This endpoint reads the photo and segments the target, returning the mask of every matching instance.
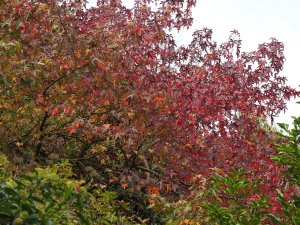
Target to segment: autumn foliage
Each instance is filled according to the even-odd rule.
[[[265,123],[286,108],[285,101],[298,95],[297,91],[286,85],[286,78],[280,75],[284,63],[283,44],[274,38],[270,42],[259,45],[256,51],[242,53],[239,33],[234,30],[226,43],[218,44],[212,39],[212,30],[205,28],[194,33],[192,42],[186,46],[177,46],[170,30],[187,28],[192,24],[191,9],[196,4],[195,0],[152,1],[158,4],[154,7],[148,1],[136,0],[133,9],[125,8],[119,0],[99,1],[96,8],[86,8],[86,1],[26,0],[1,0],[0,8],[0,150],[8,156],[12,162],[27,170],[37,166],[53,164],[62,159],[69,159],[77,177],[84,177],[98,184],[104,184],[122,192],[133,192],[168,195],[177,198],[188,190],[189,182],[197,175],[208,177],[214,167],[226,172],[233,168],[246,170],[249,179],[262,179],[262,193],[271,194],[272,212],[280,211],[276,199],[275,188],[280,188],[279,174],[282,169],[271,161],[270,156],[275,153],[275,144],[278,139]]]

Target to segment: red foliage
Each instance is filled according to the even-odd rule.
[[[180,29],[191,26],[191,9],[195,4],[196,0],[153,1],[161,3],[154,9],[148,1],[137,0],[133,9],[127,9],[118,0],[98,1],[97,8],[85,9],[79,1],[66,1],[58,5],[55,0],[18,0],[8,5],[0,12],[1,34],[7,42],[18,43],[21,47],[20,53],[13,55],[0,53],[1,60],[0,71],[10,77],[17,76],[9,88],[19,96],[28,96],[27,100],[17,100],[9,96],[4,97],[14,103],[15,109],[24,107],[32,101],[38,110],[16,117],[11,129],[16,130],[5,134],[5,144],[16,142],[27,136],[31,138],[27,148],[35,149],[37,157],[55,137],[66,138],[65,143],[59,143],[59,148],[63,149],[71,137],[83,146],[77,155],[84,156],[89,148],[98,142],[112,140],[116,149],[121,149],[126,165],[132,168],[141,163],[141,155],[152,160],[167,160],[172,175],[176,174],[188,180],[195,174],[205,174],[209,168],[218,167],[225,169],[232,167],[241,167],[252,172],[253,177],[264,177],[267,193],[278,183],[278,168],[270,161],[270,156],[274,151],[272,133],[265,131],[261,125],[261,119],[272,118],[286,108],[285,101],[300,93],[286,85],[286,79],[279,74],[284,64],[283,44],[275,39],[260,45],[257,50],[248,53],[240,52],[241,42],[238,31],[233,31],[228,41],[218,46],[212,39],[212,31],[206,28],[195,32],[191,43],[186,47],[177,47],[169,29]],[[38,123],[31,129],[20,129],[29,123]]]

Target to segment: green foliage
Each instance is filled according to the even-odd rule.
[[[160,197],[155,197],[156,201],[152,206],[158,210],[164,212],[165,220],[167,224],[213,224],[236,225],[236,224],[247,225],[251,224],[256,225],[261,224],[268,219],[267,215],[268,201],[266,197],[257,195],[261,192],[259,190],[260,180],[252,181],[248,180],[244,172],[235,170],[226,175],[220,171],[219,171],[208,179],[201,178],[200,181],[195,183],[191,194],[186,200],[182,200],[175,203],[171,203]]]
[[[37,168],[31,173],[18,175],[17,178],[13,178],[7,170],[9,163],[3,155],[0,155],[0,176],[1,180],[0,185],[0,224],[30,224],[41,225],[64,224],[68,225],[77,224],[85,225],[90,224],[123,224],[132,224],[129,220],[122,216],[122,210],[128,206],[116,200],[117,194],[113,192],[106,191],[101,189],[94,195],[89,194],[85,186],[83,186],[84,181],[75,180],[71,178],[73,175],[71,170],[71,166],[67,160],[64,161],[60,164],[45,168]]]
[[[288,124],[280,123],[279,125],[282,130],[279,134],[279,135],[287,140],[283,143],[279,144],[278,150],[279,150],[278,154],[272,157],[273,160],[280,165],[288,166],[288,170],[287,168],[285,175],[293,182],[297,185],[300,186],[300,117],[293,117],[293,128],[289,129],[289,125]]]
[[[284,142],[279,144],[278,148],[279,152],[271,158],[280,165],[286,166],[287,169],[284,171],[284,175],[286,176],[293,187],[298,195],[291,196],[291,199],[286,199],[281,191],[277,190],[278,195],[278,199],[282,206],[284,214],[284,218],[280,219],[274,216],[271,217],[276,223],[281,224],[300,224],[300,197],[299,193],[300,181],[300,117],[293,117],[293,126],[291,129],[288,124],[280,123],[279,125],[282,130],[279,133],[280,136],[284,138]]]
[[[94,220],[101,224],[109,225],[112,224],[121,224],[127,225],[136,224],[134,221],[135,217],[125,214],[132,211],[128,203],[118,200],[118,196],[117,192],[109,191],[105,191],[101,190],[105,187],[95,190],[91,196],[89,201],[92,208],[89,212],[90,216],[94,218]]]
[[[9,178],[1,182],[0,187],[0,212],[1,224],[9,224],[11,223],[22,224],[89,224],[89,220],[82,215],[89,207],[84,201],[86,194],[86,190],[81,186],[81,182],[70,179],[71,174],[71,168],[67,161],[66,161],[59,165],[50,167],[44,169],[40,168],[36,168],[34,172],[30,174],[23,174],[15,179]]]
[[[260,190],[259,191],[260,180],[252,181],[248,180],[245,174],[241,171],[232,171],[231,173],[222,176],[218,175],[212,177],[212,185],[207,194],[213,196],[211,201],[203,205],[203,209],[204,208],[208,217],[209,222],[213,224],[250,224],[261,224],[261,222],[265,220],[266,216],[266,210],[268,206],[267,202],[267,198],[263,196],[259,196]]]
[[[7,159],[4,155],[0,153],[0,182],[4,181],[8,176],[9,178],[11,174],[11,170],[9,168],[10,165],[8,160]]]

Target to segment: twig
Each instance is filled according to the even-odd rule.
[[[141,166],[137,166],[137,168],[147,172],[151,173],[157,177],[161,177],[162,176],[158,173],[152,170]]]
[[[85,64],[83,64],[83,65],[76,68],[62,76],[54,80],[44,89],[43,94],[44,98],[46,95],[48,90],[55,84],[64,78],[70,75],[78,70],[83,68],[87,66],[87,64],[88,66],[90,62],[89,62]]]

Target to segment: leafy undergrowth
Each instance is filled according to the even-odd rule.
[[[129,210],[129,206],[123,202],[116,200],[118,196],[116,192],[106,191],[104,187],[99,186],[97,190],[90,192],[87,191],[89,185],[84,185],[85,181],[73,179],[72,168],[68,161],[64,161],[59,164],[44,168],[37,167],[32,173],[18,173],[12,174],[11,165],[3,155],[0,155],[0,163],[1,167],[0,178],[0,224],[11,224],[15,225],[28,224],[42,225],[59,224],[73,225],[78,224],[86,225],[89,224],[133,224],[133,219],[122,214],[125,210]]]

